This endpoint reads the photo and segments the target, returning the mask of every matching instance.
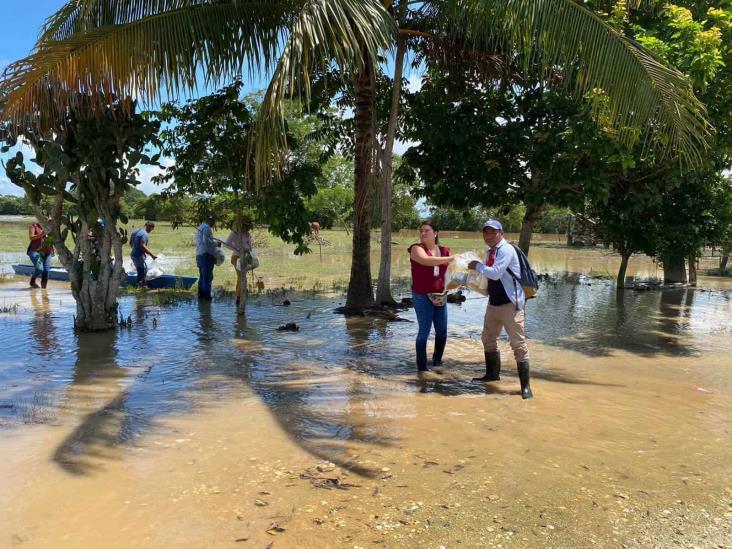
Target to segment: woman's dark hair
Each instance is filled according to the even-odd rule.
[[[433,232],[435,232],[435,243],[439,245],[439,238],[437,234],[439,231],[437,224],[430,219],[426,219],[426,220],[420,222],[419,227],[424,226],[422,225],[427,225],[432,228]]]

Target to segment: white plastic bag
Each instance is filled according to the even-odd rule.
[[[146,281],[149,281],[157,278],[164,274],[163,270],[157,261],[158,260],[153,260],[146,256],[145,262],[146,266],[146,273],[145,277]]]
[[[483,261],[473,252],[468,252],[456,255],[454,261],[449,264],[445,276],[445,286],[447,290],[451,290],[461,287],[466,287],[471,290],[479,292],[483,295],[487,295],[487,286],[488,280],[476,270],[471,270],[467,268],[471,261]]]
[[[244,252],[242,256],[240,256],[237,262],[236,267],[237,271],[245,271],[253,270],[259,267],[259,261],[257,257],[256,252],[252,250],[248,252]]]
[[[223,264],[226,258],[225,255],[224,251],[220,248],[216,248],[215,253],[214,251],[215,262],[216,266],[219,266]]]

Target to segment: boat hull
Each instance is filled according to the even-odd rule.
[[[173,275],[162,275],[146,282],[146,286],[152,289],[175,288],[190,289],[197,280],[197,278],[193,277]],[[69,281],[69,276],[67,271],[60,267],[52,267],[49,271],[49,280]],[[16,275],[28,276],[32,276],[34,269],[33,265],[25,265],[17,264],[12,266]],[[137,277],[136,273],[128,273],[124,282],[125,285],[137,285]]]

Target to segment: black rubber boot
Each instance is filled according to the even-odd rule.
[[[38,288],[39,287],[37,283],[36,282],[36,277],[37,276],[33,275],[30,280],[30,287],[34,288]]]
[[[433,362],[433,366],[438,367],[442,365],[442,359],[447,339],[445,338],[435,338],[433,355],[432,360]]]
[[[45,289],[47,288],[48,280],[47,278],[42,278],[41,281],[41,288]]]
[[[518,373],[520,381],[522,399],[529,399],[533,397],[532,391],[530,387],[530,366],[528,361],[517,362]]]
[[[473,381],[487,382],[500,380],[501,359],[499,351],[493,351],[489,352],[484,352],[486,371],[485,376],[473,378]]]

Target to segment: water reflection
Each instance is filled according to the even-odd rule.
[[[62,400],[64,409],[77,410],[83,414],[77,426],[59,445],[53,455],[53,460],[67,472],[78,475],[87,474],[100,468],[104,459],[112,459],[113,450],[119,443],[129,439],[138,431],[126,405],[127,392],[120,382],[126,375],[116,362],[116,346],[117,334],[112,331],[98,333],[80,333],[77,340],[78,344],[72,380]]]
[[[450,338],[445,357],[446,382],[419,384],[414,375],[414,341],[416,326],[410,322],[388,322],[382,319],[333,315],[334,301],[323,298],[293,298],[290,308],[272,304],[265,298],[251,300],[245,317],[236,316],[234,303],[184,302],[156,309],[146,296],[124,297],[121,308],[133,314],[132,328],[98,334],[74,334],[47,312],[54,307],[37,295],[33,315],[3,323],[3,337],[13,338],[0,371],[6,384],[0,387],[0,402],[8,398],[12,386],[29,388],[41,380],[60,402],[59,409],[79,423],[59,446],[53,460],[72,474],[86,474],[121,455],[119,445],[160,426],[165,415],[195,412],[224,400],[256,397],[265,403],[282,430],[315,456],[353,469],[352,455],[400,444],[404,422],[393,420],[420,414],[422,392],[453,397],[479,396],[491,393],[518,394],[518,384],[484,385],[469,381],[483,361],[478,334],[486,300],[470,299],[459,306],[450,304]],[[732,305],[727,295],[686,290],[659,292],[616,291],[613,284],[576,277],[544,284],[540,293],[528,306],[527,327],[530,340],[591,355],[610,355],[616,350],[652,357],[732,351],[730,315]],[[35,344],[50,354],[63,347],[62,341],[74,342],[55,362],[53,378],[25,366]],[[575,384],[596,382],[573,374],[569,364],[558,374],[538,356],[533,373],[539,379]],[[276,327],[294,321],[301,327],[299,332],[279,332]],[[509,355],[504,368],[506,379],[515,379],[515,366]],[[372,475],[379,473],[360,465],[359,474]],[[413,310],[401,314],[412,321]]]
[[[32,351],[47,359],[51,359],[58,355],[60,348],[51,309],[49,296],[47,292],[30,292],[31,296],[31,302],[33,309],[33,316],[31,322]]]

